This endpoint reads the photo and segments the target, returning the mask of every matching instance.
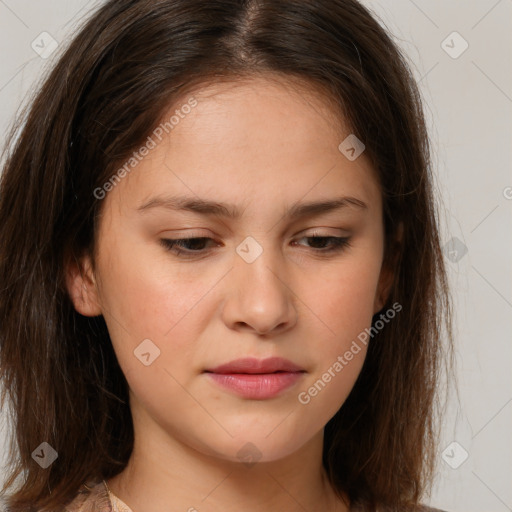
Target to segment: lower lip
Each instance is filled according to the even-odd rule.
[[[279,373],[261,374],[227,374],[207,373],[210,377],[221,386],[235,392],[245,398],[254,399],[266,399],[274,397],[297,382],[302,376],[304,372],[277,372]]]

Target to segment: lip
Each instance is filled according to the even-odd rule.
[[[254,374],[267,374],[280,371],[285,372],[301,372],[305,371],[304,369],[289,360],[279,357],[271,357],[266,359],[248,358],[243,358],[234,360],[211,369],[207,369],[206,371],[218,374],[231,374],[235,373]]]
[[[305,370],[291,361],[277,357],[273,357],[261,360],[253,358],[246,358],[238,359],[205,371],[208,376],[217,384],[245,398],[252,399],[268,399],[278,395],[301,379]]]

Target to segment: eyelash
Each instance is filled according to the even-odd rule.
[[[192,238],[176,239],[161,239],[160,243],[167,251],[175,253],[177,256],[181,256],[187,258],[192,258],[195,256],[205,254],[204,250],[195,251],[185,250],[181,248],[182,244],[192,241],[203,240],[214,240],[208,237],[190,237]],[[335,253],[339,253],[351,246],[350,237],[318,236],[313,235],[300,238],[302,239],[325,240],[332,240],[330,249],[323,249],[313,248],[314,252],[324,255],[329,255]]]

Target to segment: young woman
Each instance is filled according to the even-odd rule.
[[[5,403],[12,407],[14,432],[9,475],[3,490],[8,511],[272,511],[348,511],[421,510],[433,478],[438,424],[436,389],[442,361],[449,360],[451,306],[439,236],[428,141],[419,94],[406,61],[388,35],[367,10],[355,0],[109,0],[91,18],[65,50],[11,136],[0,187],[0,361]]]

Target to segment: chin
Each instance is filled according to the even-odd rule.
[[[270,435],[268,430],[263,433],[255,433],[252,435],[247,431],[242,435],[231,438],[224,444],[217,449],[213,449],[214,456],[232,462],[243,463],[249,467],[259,462],[271,462],[283,459],[297,451],[304,444],[296,441],[291,442],[289,436],[283,439],[276,432]]]

